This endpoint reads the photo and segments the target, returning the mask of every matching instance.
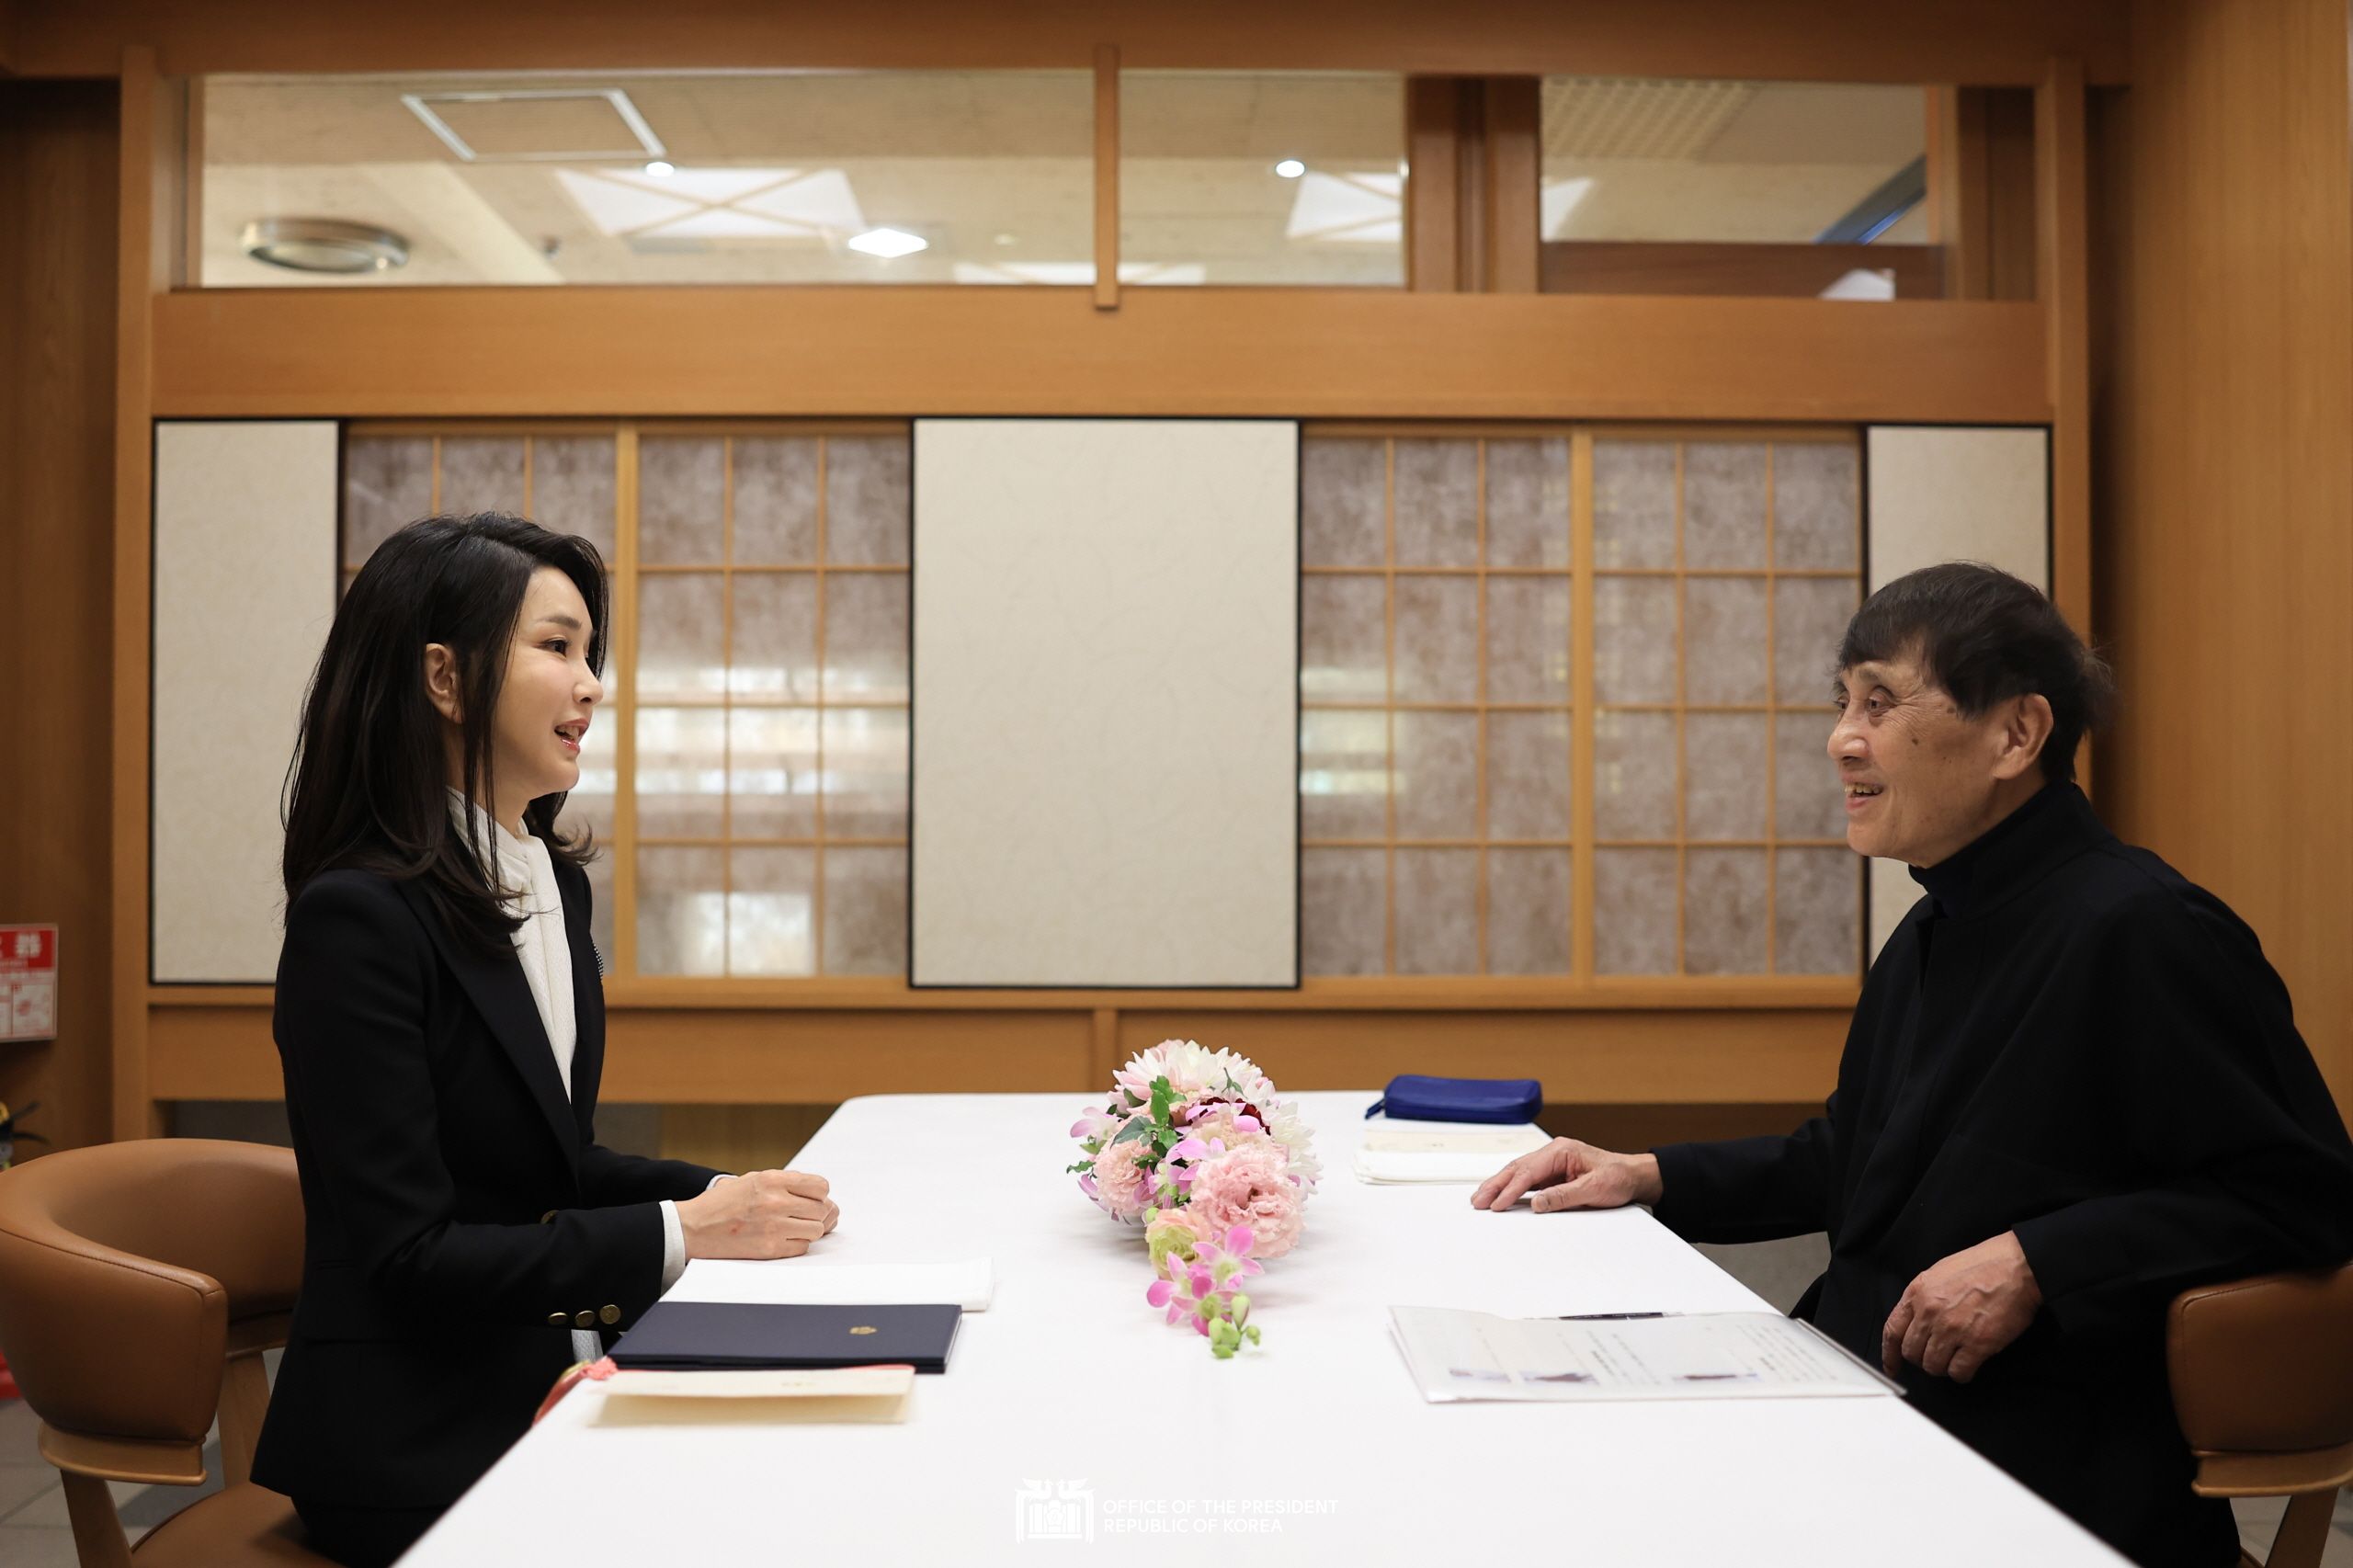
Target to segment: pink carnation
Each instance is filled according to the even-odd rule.
[[[1284,1256],[1294,1246],[1302,1231],[1303,1190],[1290,1174],[1288,1157],[1279,1145],[1267,1140],[1249,1140],[1194,1167],[1188,1206],[1197,1230],[1220,1234],[1234,1225],[1246,1226],[1255,1240],[1253,1250],[1260,1258]]]
[[[1093,1175],[1096,1186],[1092,1196],[1105,1210],[1122,1221],[1139,1219],[1152,1198],[1152,1173],[1137,1167],[1138,1153],[1151,1149],[1149,1142],[1137,1139],[1108,1144],[1094,1157]]]

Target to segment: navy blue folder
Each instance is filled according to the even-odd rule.
[[[943,1372],[962,1313],[956,1304],[829,1305],[665,1301],[654,1304],[617,1343],[609,1355],[619,1368],[637,1369],[813,1369],[874,1365],[911,1365],[919,1372]]]

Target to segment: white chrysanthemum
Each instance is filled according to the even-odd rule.
[[[1224,1049],[1211,1051],[1193,1041],[1170,1040],[1136,1055],[1115,1076],[1120,1086],[1140,1102],[1149,1103],[1154,1080],[1165,1075],[1179,1099],[1194,1099],[1209,1094],[1226,1094],[1258,1104],[1274,1096],[1274,1085],[1250,1059]]]
[[[1317,1184],[1320,1174],[1320,1161],[1311,1148],[1313,1133],[1290,1102],[1270,1099],[1259,1102],[1267,1119],[1268,1135],[1286,1151],[1290,1173],[1303,1187],[1312,1190]]]

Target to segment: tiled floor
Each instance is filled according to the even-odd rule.
[[[20,1400],[0,1401],[0,1563],[8,1568],[75,1568],[76,1562],[63,1493],[55,1471],[39,1457],[36,1443],[37,1420]],[[1821,1237],[1742,1246],[1704,1246],[1701,1250],[1762,1296],[1786,1311],[1823,1266],[1826,1255]],[[116,1502],[131,1540],[178,1509],[219,1486],[218,1444],[207,1447],[207,1471],[213,1480],[200,1488],[115,1486]],[[2285,1505],[2276,1500],[2258,1500],[2236,1505],[2243,1542],[2259,1557],[2268,1551]],[[2340,1495],[2322,1568],[2353,1568],[2353,1492]]]

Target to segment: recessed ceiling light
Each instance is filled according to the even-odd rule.
[[[858,234],[846,242],[849,248],[883,258],[895,258],[928,248],[927,242],[920,237],[893,228],[881,227]]]
[[[665,160],[657,159],[650,161],[644,165],[643,171],[646,175],[660,177],[671,176],[676,172],[673,165]]]
[[[1302,161],[1295,159],[1285,159],[1275,165],[1274,172],[1283,178],[1295,179],[1304,176],[1307,166]]]
[[[352,274],[387,270],[404,265],[409,257],[409,244],[402,235],[369,225],[335,220],[264,218],[246,223],[240,236],[240,248],[256,259],[279,267],[306,272]]]

